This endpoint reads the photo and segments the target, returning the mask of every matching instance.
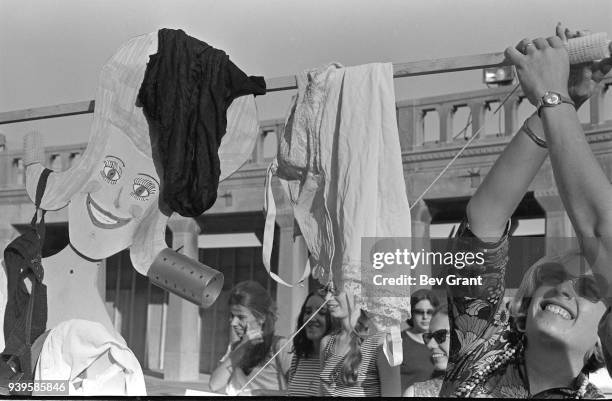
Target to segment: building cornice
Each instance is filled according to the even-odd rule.
[[[427,146],[414,150],[403,152],[402,157],[403,164],[408,164],[417,162],[443,160],[451,160],[465,143],[457,142],[444,145],[440,144]],[[471,156],[479,156],[496,155],[502,152],[512,137],[496,137],[494,138],[487,138],[472,145],[463,151],[462,157]],[[612,142],[612,127],[609,125],[602,127],[592,128],[586,133],[587,141],[591,144],[607,142]],[[608,153],[605,151],[600,151],[594,149],[594,154]]]

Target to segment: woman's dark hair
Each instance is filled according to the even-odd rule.
[[[314,345],[311,340],[308,339],[306,335],[305,330],[301,330],[293,339],[293,351],[297,358],[307,358],[313,356],[314,349]],[[322,298],[321,296],[315,292],[311,292],[306,298],[301,308],[297,321],[297,328],[300,328],[304,323],[305,308],[308,301],[312,296],[318,296]],[[328,310],[325,315],[326,329],[325,335],[327,335],[332,327],[332,319]]]
[[[255,317],[263,319],[262,330],[263,338],[263,342],[251,346],[250,350],[246,352],[244,357],[238,364],[241,369],[248,375],[254,367],[263,361],[268,354],[274,342],[274,335],[276,315],[275,306],[273,301],[268,293],[259,283],[252,281],[239,282],[230,292],[229,297],[229,306],[238,305],[248,308]]]
[[[406,321],[411,326],[413,326],[413,320],[412,316],[414,313],[414,309],[417,303],[424,300],[428,300],[431,304],[434,309],[438,308],[440,302],[438,298],[432,290],[421,289],[416,291],[412,294],[410,298],[411,312],[411,318]]]

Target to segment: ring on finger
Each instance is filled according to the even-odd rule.
[[[530,42],[531,43],[526,43],[523,48],[523,53],[526,53],[529,46],[534,46],[534,44]]]

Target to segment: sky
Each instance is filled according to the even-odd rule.
[[[120,45],[133,37],[166,27],[182,29],[189,34],[227,52],[235,63],[249,75],[262,75],[267,78],[290,75],[334,61],[348,66],[374,62],[406,62],[502,51],[525,37],[551,36],[558,20],[570,27],[612,34],[612,1],[604,0],[244,0],[0,0],[0,112],[74,102],[93,99],[101,67]],[[0,126],[0,132],[6,136],[9,150],[21,148],[22,135],[34,129],[42,133],[46,146],[87,142],[92,114]],[[484,88],[481,70],[395,80],[396,100],[402,100]],[[257,102],[260,119],[283,118],[292,93],[288,91],[258,97]]]

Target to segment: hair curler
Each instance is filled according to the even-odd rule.
[[[157,255],[147,274],[152,283],[181,297],[203,308],[207,308],[213,304],[219,295],[223,287],[224,277],[222,273],[197,261],[168,248],[166,248]]]
[[[570,64],[578,64],[602,59],[610,57],[610,41],[606,32],[603,32],[574,38],[568,40],[566,46],[568,51]]]

